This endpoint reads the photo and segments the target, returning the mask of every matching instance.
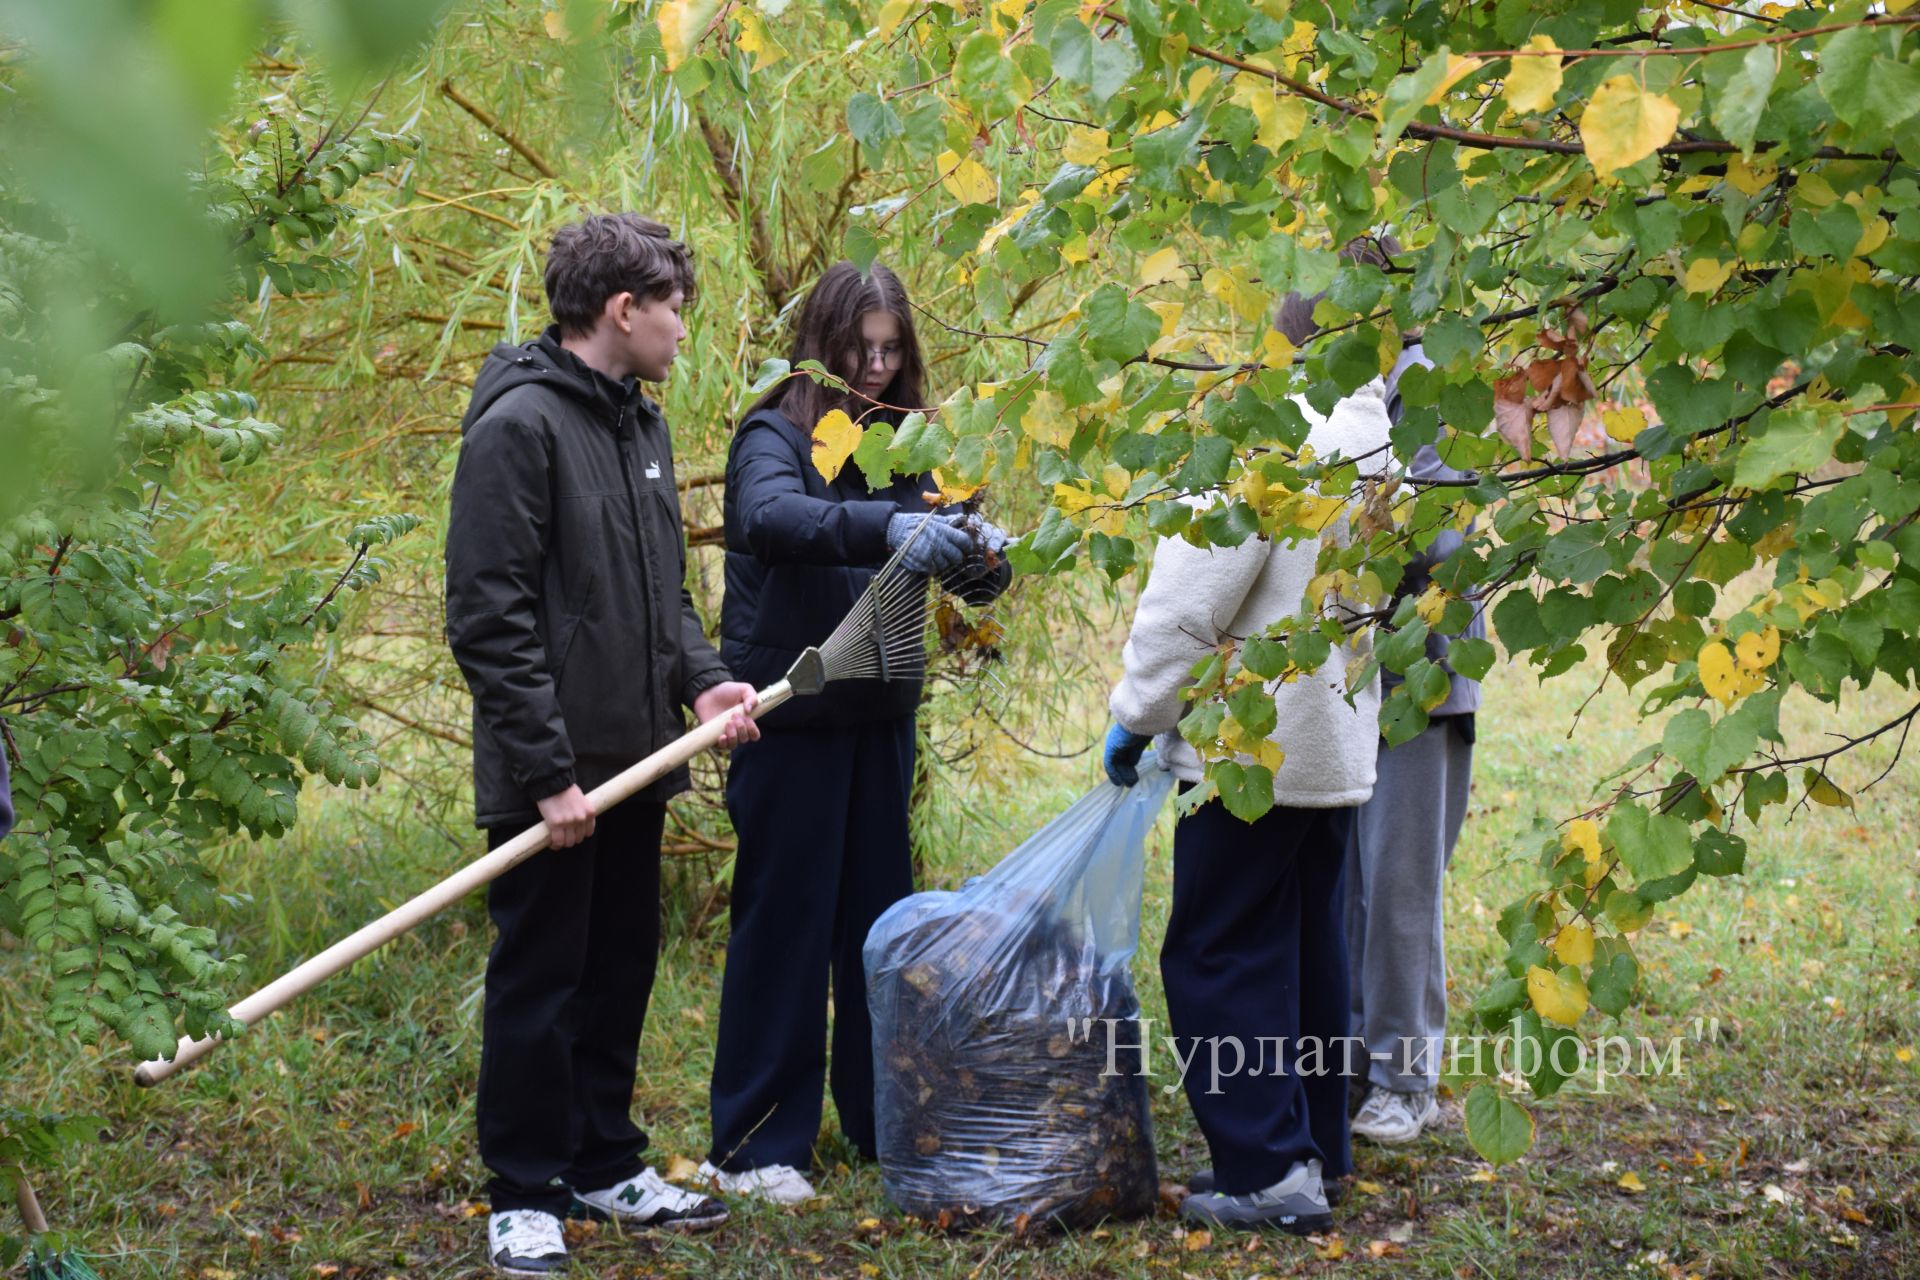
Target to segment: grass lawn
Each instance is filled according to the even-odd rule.
[[[1425,1276],[1920,1276],[1920,766],[1908,759],[1864,797],[1859,810],[1806,808],[1754,840],[1744,876],[1704,883],[1661,909],[1637,938],[1646,1000],[1621,1025],[1627,1035],[1685,1038],[1680,1074],[1575,1085],[1536,1110],[1540,1131],[1532,1155],[1495,1173],[1466,1145],[1455,1099],[1438,1127],[1408,1149],[1358,1148],[1358,1185],[1326,1238],[1186,1233],[1170,1214],[1072,1236],[942,1235],[901,1220],[828,1123],[818,1202],[795,1212],[741,1204],[720,1233],[692,1239],[622,1237],[608,1228],[579,1238],[575,1275],[606,1277],[1237,1277],[1388,1272]],[[451,1277],[480,1274],[485,1207],[471,1111],[487,921],[477,898],[418,930],[183,1076],[148,1093],[132,1087],[128,1051],[78,1052],[38,1034],[29,956],[0,949],[0,1069],[9,1102],[105,1117],[109,1138],[41,1194],[51,1218],[94,1254],[103,1275],[127,1277]],[[1590,705],[1571,739],[1568,723],[1597,676],[1580,671],[1540,687],[1523,668],[1500,666],[1489,683],[1472,809],[1449,884],[1455,1015],[1496,969],[1496,911],[1533,882],[1531,824],[1585,807],[1591,784],[1655,733],[1615,684]],[[396,798],[310,797],[309,821],[279,847],[229,851],[229,888],[248,895],[224,924],[262,981],[457,865],[442,839],[401,840],[369,814]],[[664,954],[634,1096],[660,1166],[701,1157],[725,930],[718,921]],[[1094,780],[1093,755],[1055,761],[1017,752],[985,753],[987,768],[944,776],[923,828],[927,887],[954,885],[993,862]],[[1154,961],[1170,888],[1165,821],[1150,850],[1143,948],[1135,970],[1146,1012],[1163,1028],[1164,1002]],[[1154,1090],[1161,1177],[1175,1181],[1208,1160],[1182,1095]],[[1839,766],[1838,781],[1855,788],[1889,763],[1893,744],[1880,741]],[[1812,705],[1788,704],[1791,740],[1810,743],[1825,726]],[[1069,743],[1091,740],[1099,697],[1089,681]]]

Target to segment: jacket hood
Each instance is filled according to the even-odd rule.
[[[557,327],[551,327],[538,338],[522,344],[500,343],[491,350],[476,378],[472,399],[460,425],[463,436],[506,393],[527,383],[542,383],[598,412],[613,416],[638,394],[635,380],[617,381],[593,369],[560,345]]]

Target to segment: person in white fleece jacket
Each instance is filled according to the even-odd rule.
[[[1170,1022],[1181,1051],[1204,1045],[1183,1083],[1213,1157],[1213,1169],[1192,1178],[1182,1214],[1215,1225],[1274,1225],[1303,1234],[1331,1224],[1324,1183],[1351,1173],[1342,1054],[1349,1000],[1343,917],[1343,862],[1354,808],[1370,798],[1375,780],[1379,691],[1377,677],[1348,702],[1344,673],[1371,647],[1365,638],[1337,647],[1320,670],[1272,687],[1284,760],[1274,777],[1274,809],[1249,825],[1211,801],[1180,821],[1175,830],[1173,898],[1161,958]],[[1160,541],[1123,654],[1124,676],[1111,695],[1106,767],[1117,785],[1132,785],[1145,743],[1158,736],[1161,760],[1188,786],[1203,777],[1200,759],[1178,733],[1191,667],[1226,638],[1244,639],[1301,609],[1322,541],[1280,543],[1255,537],[1236,547],[1199,548],[1172,536]],[[1307,441],[1317,455],[1357,459],[1364,475],[1391,463],[1384,384],[1377,380],[1341,401],[1325,419],[1299,401],[1313,428]],[[1320,538],[1346,540],[1349,521],[1343,512]],[[1227,1075],[1233,1063],[1232,1040],[1245,1051],[1244,1071]],[[1295,1069],[1300,1049],[1319,1040],[1323,1048]],[[1282,1068],[1272,1062],[1274,1037],[1285,1047]]]

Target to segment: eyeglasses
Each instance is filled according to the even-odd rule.
[[[892,345],[879,347],[871,346],[862,343],[860,348],[862,353],[862,367],[866,367],[878,360],[885,369],[898,370],[904,363],[904,348],[898,345]]]

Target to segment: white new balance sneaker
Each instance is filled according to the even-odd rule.
[[[518,1277],[544,1277],[562,1272],[568,1267],[568,1255],[560,1220],[550,1213],[532,1210],[512,1210],[490,1214],[488,1225],[488,1258],[496,1274]]]
[[[1351,1133],[1380,1145],[1401,1145],[1413,1142],[1437,1115],[1439,1110],[1434,1091],[1400,1092],[1375,1086],[1371,1089],[1351,1124]]]
[[[666,1182],[651,1166],[635,1176],[603,1190],[574,1192],[575,1213],[604,1221],[616,1220],[626,1225],[683,1232],[711,1230],[728,1220],[728,1209],[714,1198],[678,1188]]]
[[[765,1166],[738,1173],[730,1173],[717,1168],[709,1162],[703,1162],[699,1170],[699,1177],[727,1193],[755,1196],[783,1205],[799,1204],[814,1197],[817,1193],[808,1179],[792,1166],[784,1165]]]

